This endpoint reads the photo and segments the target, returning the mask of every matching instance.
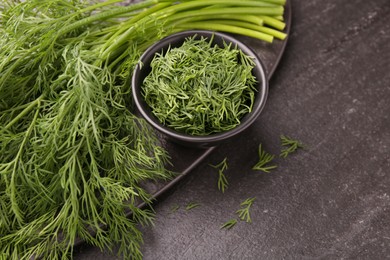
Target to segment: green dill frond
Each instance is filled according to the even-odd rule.
[[[224,158],[224,160],[218,164],[216,165],[214,165],[208,164],[212,167],[216,169],[218,169],[218,188],[223,194],[224,192],[228,186],[228,181],[224,173],[225,170],[228,169],[227,158]]]
[[[276,168],[278,167],[275,165],[267,165],[272,162],[275,157],[275,156],[268,153],[264,150],[262,148],[262,144],[260,144],[258,150],[259,161],[251,168],[254,170],[259,170],[267,173]]]
[[[285,158],[290,154],[297,151],[299,149],[304,147],[302,143],[287,136],[283,135],[280,136],[281,144],[281,145],[287,147],[281,151],[280,157]]]
[[[255,198],[248,198],[240,204],[241,208],[242,209],[237,210],[236,212],[241,220],[244,221],[246,221],[248,223],[252,222],[250,215],[250,211],[251,207],[253,204],[255,200]]]
[[[220,229],[230,229],[236,225],[238,221],[236,220],[238,219],[233,219],[229,220],[222,225],[221,224]]]
[[[186,206],[186,210],[188,211],[191,210],[200,206],[200,204],[199,203],[191,202]]]

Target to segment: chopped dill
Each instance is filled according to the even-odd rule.
[[[257,81],[252,72],[254,65],[253,59],[231,44],[224,43],[224,48],[217,45],[212,46],[211,40],[207,38],[196,39],[195,37],[188,37],[180,47],[172,48],[164,54],[158,53],[151,62],[151,72],[144,80],[142,88],[144,99],[158,120],[164,125],[186,134],[201,136],[230,130],[240,124],[240,119],[252,110],[256,93],[255,85]]]

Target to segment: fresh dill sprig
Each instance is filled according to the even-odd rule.
[[[259,161],[251,168],[254,170],[259,170],[267,173],[276,168],[278,167],[275,165],[266,165],[269,164],[273,160],[275,156],[268,153],[262,149],[262,144],[260,144],[259,147],[258,151],[259,157]]]
[[[281,145],[287,147],[281,151],[280,157],[285,158],[290,154],[296,151],[300,148],[302,148],[304,147],[302,143],[287,136],[283,135],[280,136],[281,144]]]
[[[239,205],[242,207],[242,208],[236,211],[236,212],[241,220],[244,221],[246,221],[248,223],[252,222],[250,215],[250,209],[253,204],[255,200],[255,198],[248,198]]]
[[[216,169],[218,169],[218,189],[223,193],[228,186],[228,182],[224,172],[228,167],[227,162],[227,158],[224,158],[224,160],[218,164],[216,165],[211,165],[210,163],[210,166]]]
[[[116,63],[121,75],[115,72],[100,54],[102,50],[99,37],[91,37],[92,32],[101,32],[102,22],[82,25],[78,21],[90,21],[90,11],[83,14],[81,10],[89,9],[99,15],[114,14],[100,5],[86,6],[86,1],[10,1],[12,5],[1,15],[0,34],[0,216],[0,252],[4,253],[6,259],[71,259],[75,241],[81,240],[103,249],[118,244],[118,254],[122,254],[126,259],[142,259],[141,247],[142,235],[138,224],[147,225],[154,221],[153,210],[137,207],[142,203],[150,206],[151,196],[140,183],[169,179],[171,174],[165,169],[169,156],[148,124],[129,111],[128,86],[126,82],[134,69],[123,63]],[[133,53],[126,52],[126,60],[135,64],[138,60],[137,51]],[[125,7],[111,7],[111,11],[120,10]]]
[[[236,220],[238,219],[230,219],[230,220],[226,222],[222,225],[221,224],[220,229],[230,229],[236,225],[238,221]]]
[[[188,211],[195,208],[199,207],[201,205],[199,203],[191,202],[186,206],[186,210]]]

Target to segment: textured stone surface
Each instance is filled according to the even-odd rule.
[[[292,0],[293,14],[292,32],[286,52],[270,84],[271,88],[267,106],[255,125],[243,135],[221,146],[184,180],[155,204],[157,219],[154,227],[143,228],[145,243],[142,250],[146,259],[390,259],[390,46],[390,2],[386,0],[354,0],[304,1]],[[279,134],[288,135],[303,142],[307,147],[285,159],[277,158],[278,169],[270,173],[255,172],[250,169],[257,162],[257,148],[260,142],[266,150],[276,154],[280,154]],[[240,203],[248,197],[257,197],[252,209],[252,223],[239,222],[232,230],[220,230],[219,225],[234,217]],[[224,195],[217,190],[217,173],[208,165],[217,163],[228,157],[229,170],[225,171],[230,184]],[[89,247],[82,247],[74,259],[117,259],[114,255]],[[189,202],[196,202],[202,205],[190,211],[184,209]],[[171,208],[176,205],[181,206],[177,212],[171,214]]]

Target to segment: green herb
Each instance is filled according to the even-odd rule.
[[[227,159],[226,157],[223,161],[216,165],[209,165],[212,167],[218,169],[218,176],[219,174],[218,181],[218,189],[223,193],[228,186],[228,182],[224,172],[228,167],[227,163]]]
[[[254,66],[252,58],[246,55],[240,50],[227,44],[223,49],[217,45],[212,46],[207,38],[196,39],[192,37],[186,39],[182,46],[171,49],[164,54],[157,53],[151,63],[152,72],[144,79],[142,90],[146,102],[154,114],[161,123],[180,132],[192,135],[207,135],[230,130],[240,124],[240,119],[252,110],[256,91],[255,87],[256,79],[251,72]]]
[[[249,223],[252,221],[250,215],[250,209],[255,200],[255,198],[248,198],[240,204],[242,208],[236,211],[236,212],[241,220],[246,222]]]
[[[275,165],[269,165],[267,164],[271,163],[275,156],[268,153],[262,149],[262,144],[260,144],[259,147],[258,151],[259,157],[259,161],[254,165],[252,169],[255,170],[259,170],[265,172],[269,172],[278,167]]]
[[[238,221],[236,219],[232,219],[226,222],[222,225],[221,225],[220,229],[230,229],[236,225]]]
[[[288,155],[294,152],[300,148],[303,148],[303,144],[296,140],[294,140],[284,135],[281,135],[280,137],[282,145],[282,146],[286,146],[288,148],[283,149],[280,155],[280,157],[286,158]]]
[[[240,204],[241,208],[235,212],[238,214],[239,219],[248,223],[252,222],[250,215],[250,210],[255,200],[255,198],[248,198]],[[236,220],[238,219],[230,219],[230,220],[226,222],[220,227],[221,229],[224,228],[229,229],[236,225],[238,221]]]
[[[137,225],[149,225],[155,218],[151,209],[139,209],[138,204],[151,204],[151,196],[140,184],[151,180],[170,179],[171,173],[164,168],[169,161],[169,156],[159,143],[157,136],[145,122],[132,114],[128,109],[131,105],[129,79],[141,53],[155,41],[173,32],[182,31],[192,21],[179,17],[194,11],[201,13],[204,8],[216,9],[222,2],[216,0],[202,1],[148,0],[128,6],[119,6],[120,0],[109,0],[88,5],[88,1],[78,0],[33,0],[25,1],[3,0],[0,6],[0,191],[0,252],[8,259],[26,259],[39,258],[46,259],[71,258],[74,244],[79,239],[103,249],[119,244],[119,252],[127,259],[141,259],[142,234]],[[279,16],[283,14],[283,2],[275,2],[277,6],[257,7],[256,1],[248,0],[239,4],[240,9],[234,10],[238,6],[232,3],[225,9],[225,14],[246,15],[247,7],[251,7],[251,13],[260,16]],[[264,36],[251,29],[236,32],[260,38]],[[131,213],[132,217],[127,219],[127,213]]]
[[[187,211],[198,207],[201,205],[198,203],[190,202],[192,203],[189,203],[186,207],[186,209]]]
[[[171,213],[174,213],[178,211],[180,207],[179,205],[174,205],[171,209]]]

